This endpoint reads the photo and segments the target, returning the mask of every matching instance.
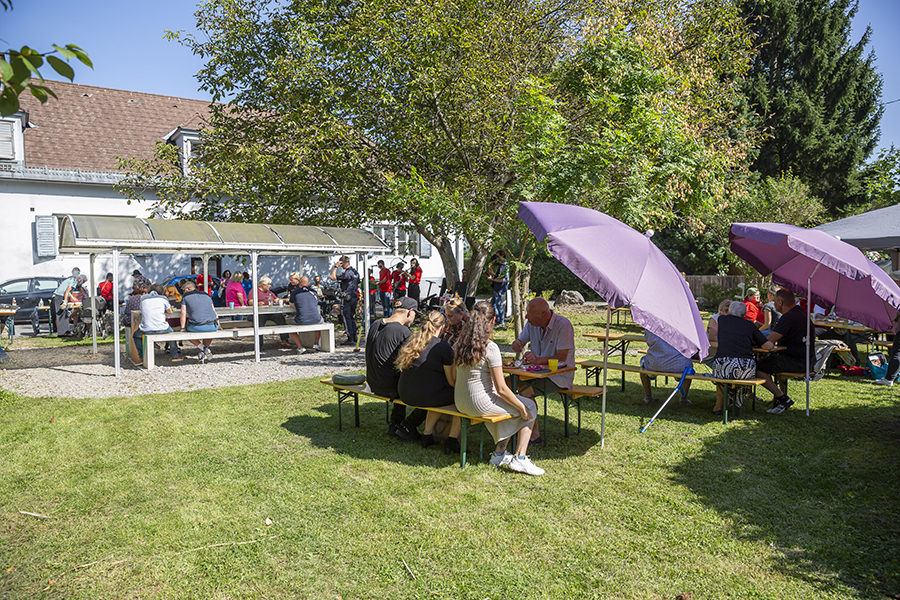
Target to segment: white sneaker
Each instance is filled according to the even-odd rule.
[[[503,455],[498,455],[493,452],[489,461],[491,465],[498,467],[508,467],[513,458],[513,454],[509,453],[508,451],[504,451]]]
[[[198,359],[201,364],[205,363],[206,361],[206,356],[203,350],[200,350],[198,355]]]
[[[510,470],[535,476],[544,475],[545,470],[535,465],[529,457],[520,458],[515,455],[509,463],[508,467]]]
[[[313,350],[320,353],[321,349],[319,344],[314,344],[313,346]]]
[[[209,360],[212,356],[212,352],[209,346],[203,346],[203,351],[206,356],[206,360]]]
[[[894,382],[892,380],[888,380],[883,378],[881,379],[875,380],[875,384],[879,385],[888,386],[893,386]]]

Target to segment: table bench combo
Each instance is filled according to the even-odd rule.
[[[764,383],[763,379],[759,378],[738,380],[717,378],[709,374],[695,373],[686,377],[693,380],[710,382],[723,387],[723,398],[727,399],[731,386],[750,386],[753,398],[753,406],[755,410],[755,387]],[[676,373],[658,372],[644,369],[637,365],[621,364],[608,362],[606,368],[612,370],[618,370],[623,373],[628,372],[643,374],[654,377],[670,377],[680,381],[683,373]],[[597,385],[599,385],[599,377],[604,365],[603,360],[576,359],[576,364],[585,369],[586,380],[593,376]],[[723,404],[723,422],[727,425],[729,415],[728,404],[726,400]],[[739,416],[739,409],[736,409],[735,417]]]
[[[212,332],[197,332],[179,331],[161,334],[144,334],[143,341],[144,367],[148,370],[155,368],[154,343],[208,339],[227,339],[245,337],[254,337],[253,319],[241,321],[227,321],[223,319],[229,316],[252,314],[252,306],[242,308],[217,308],[216,310],[220,318],[220,329]],[[331,322],[309,325],[290,324],[286,325],[260,326],[258,332],[260,336],[293,333],[309,333],[322,332],[320,343],[322,351],[331,353],[335,351],[335,339],[334,326]],[[274,314],[292,315],[294,311],[289,307],[259,307],[259,315]],[[132,311],[132,327],[137,327],[140,323],[140,311]],[[180,318],[180,310],[176,310],[167,316],[167,319]],[[130,340],[132,330],[127,328],[126,340]],[[132,359],[137,361],[137,357],[132,353]]]
[[[367,383],[356,385],[337,383],[330,378],[319,381],[323,384],[332,387],[338,394],[339,431],[342,430],[342,403],[352,400],[354,404],[355,426],[360,428],[359,403],[359,397],[364,396],[385,402],[386,419],[389,423],[391,399],[386,397],[378,395],[371,391]],[[460,467],[465,469],[467,461],[467,452],[468,432],[471,427],[488,422],[494,423],[509,419],[511,415],[505,415],[489,417],[475,417],[455,411],[438,408],[411,407],[459,418],[462,420],[460,439]],[[485,428],[480,429],[479,460],[483,462],[484,458],[484,436]],[[398,399],[394,399],[393,403],[409,406]]]

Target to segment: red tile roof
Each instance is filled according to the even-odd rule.
[[[46,84],[57,94],[59,100],[51,98],[43,105],[27,91],[20,99],[21,109],[29,111],[29,122],[34,126],[24,132],[25,165],[29,167],[45,167],[117,172],[115,155],[125,158],[151,158],[153,145],[178,126],[198,130],[209,116],[209,102],[196,100],[53,81]]]

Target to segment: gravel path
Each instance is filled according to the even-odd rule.
[[[8,352],[12,361],[0,366],[0,387],[28,397],[58,396],[63,390],[68,398],[103,398],[174,392],[327,376],[339,372],[365,369],[364,351],[354,352],[351,346],[339,346],[333,354],[308,352],[300,355],[290,350],[274,349],[277,339],[261,352],[261,363],[254,362],[252,340],[226,341],[212,344],[214,355],[207,364],[198,364],[196,348],[187,344],[181,350],[186,359],[173,363],[163,351],[157,352],[157,366],[152,372],[133,367],[128,359],[122,359],[120,377],[115,377],[113,345],[98,346],[98,355],[92,355],[90,346],[12,349]]]

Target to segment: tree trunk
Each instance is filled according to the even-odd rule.
[[[530,276],[535,256],[532,252],[530,256],[524,257],[523,261],[526,266],[525,268],[519,268],[514,264],[512,270],[512,283],[511,287],[514,331],[517,338],[523,329],[525,323],[524,319],[529,291],[530,283]]]
[[[478,283],[482,274],[489,255],[490,249],[481,243],[467,238],[471,251],[471,255],[466,263],[466,267],[468,274],[469,287],[467,293],[468,296],[475,296]]]

